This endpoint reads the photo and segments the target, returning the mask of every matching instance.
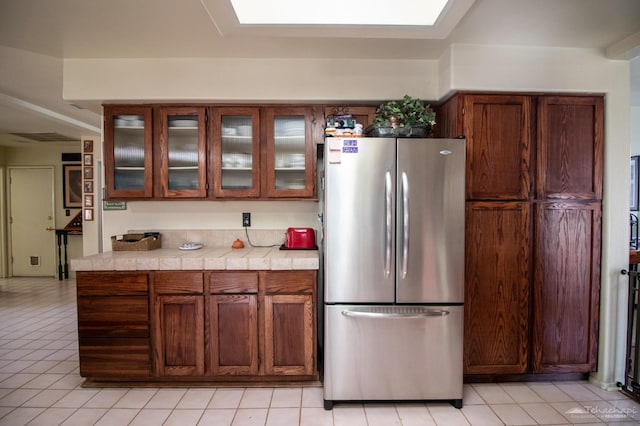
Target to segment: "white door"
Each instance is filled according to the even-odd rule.
[[[10,190],[10,215],[9,213],[11,257],[10,267],[12,276],[56,276],[56,255],[54,207],[54,176],[52,167],[25,167],[23,168],[9,168]]]

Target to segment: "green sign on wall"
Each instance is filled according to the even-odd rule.
[[[126,210],[126,202],[122,201],[103,201],[103,210],[107,211],[108,210]]]

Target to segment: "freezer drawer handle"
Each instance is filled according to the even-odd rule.
[[[387,318],[412,319],[430,317],[439,317],[449,315],[450,311],[435,309],[432,309],[419,312],[384,312],[360,311],[344,310],[341,312],[343,316],[355,318]]]

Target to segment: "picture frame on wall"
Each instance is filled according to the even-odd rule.
[[[83,200],[82,193],[82,166],[79,164],[63,164],[63,204],[64,208],[81,208]]]
[[[640,156],[632,156],[630,166],[631,166],[630,193],[630,211],[639,211],[639,185],[640,163]]]
[[[93,179],[93,167],[89,167],[85,166],[84,169],[84,178],[87,179]]]

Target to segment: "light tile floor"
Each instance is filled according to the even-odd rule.
[[[331,412],[323,409],[322,389],[318,387],[284,388],[81,388],[83,380],[78,373],[78,362],[75,295],[75,282],[44,278],[0,279],[0,425],[145,425],[230,425],[239,426],[260,425],[275,426],[304,425],[386,426],[393,425],[483,425],[640,424],[640,405],[616,391],[608,392],[586,382],[465,384],[464,407],[461,411],[443,403],[366,403],[337,404]]]

